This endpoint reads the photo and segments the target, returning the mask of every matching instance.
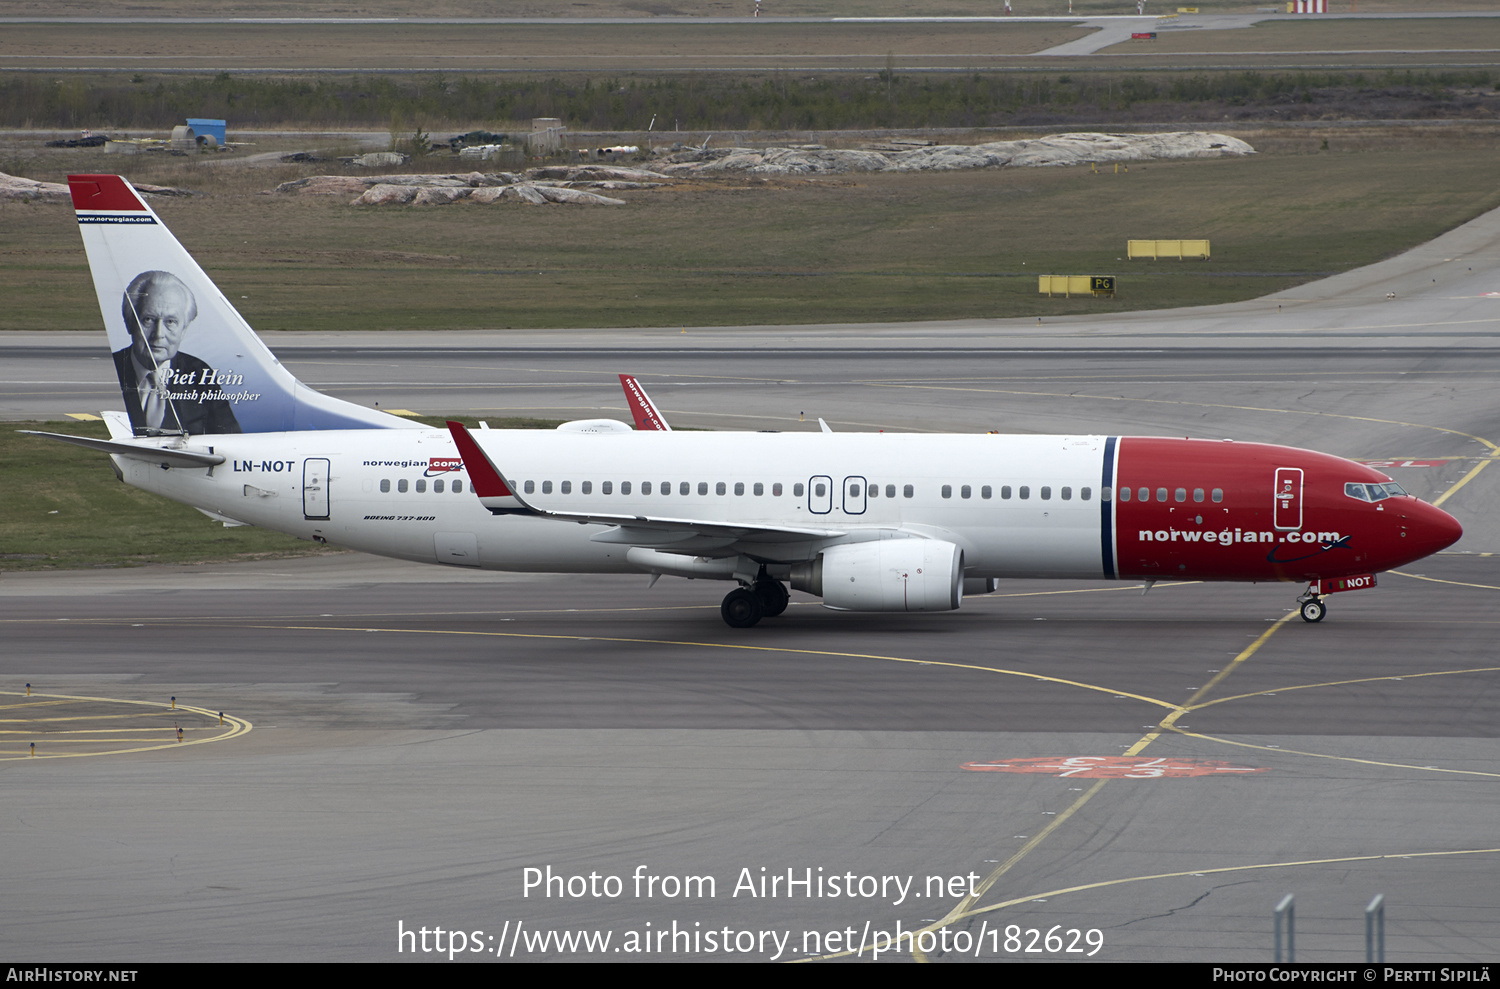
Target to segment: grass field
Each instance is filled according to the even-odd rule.
[[[295,17],[559,17],[748,16],[754,12],[754,0],[428,0],[417,13],[407,0],[306,0],[296,5]],[[144,0],[8,0],[5,13],[10,16],[77,17],[92,16],[178,17],[195,16],[289,17],[283,0]],[[994,16],[1004,6],[996,0],[764,0],[762,6],[765,16]],[[1072,0],[1073,13],[1090,15],[1135,14],[1133,0]],[[1017,16],[1062,16],[1068,13],[1068,0],[1013,0],[1012,9]],[[1202,13],[1252,13],[1271,4],[1263,0],[1192,0]],[[1408,12],[1414,8],[1413,0],[1357,0],[1361,13]],[[1493,0],[1434,0],[1429,9],[1450,11],[1493,10]],[[1355,4],[1348,0],[1329,0],[1331,13],[1347,13]],[[1176,4],[1151,4],[1151,13],[1171,12]]]
[[[613,208],[486,206],[352,208],[345,199],[256,195],[300,170],[287,167],[260,172],[163,163],[136,178],[200,189],[203,197],[158,200],[156,210],[255,327],[266,330],[459,329],[774,324],[1094,313],[1226,302],[1248,298],[1385,258],[1500,204],[1493,173],[1500,128],[1280,131],[1250,138],[1276,150],[1250,158],[1137,164],[1121,175],[1063,168],[684,183],[672,188],[621,193],[629,205]],[[74,222],[66,204],[0,203],[0,330],[96,330],[100,320]],[[1124,262],[1127,238],[1208,237],[1214,246],[1210,262]],[[1048,299],[1037,294],[1036,274],[1118,274],[1116,300]],[[131,159],[74,154],[29,177],[60,179],[64,172],[116,168]]]
[[[118,482],[106,455],[54,441],[20,434],[15,430],[30,429],[107,438],[102,422],[56,422],[11,422],[0,425],[0,474],[5,477],[4,497],[0,497],[0,571],[131,566],[154,563],[179,564],[326,554],[338,550],[270,531],[248,527],[226,527],[190,508]],[[488,419],[493,428],[551,428],[556,421]],[[443,419],[423,419],[428,425],[441,426]]]
[[[558,25],[547,24],[439,25],[384,24],[236,25],[192,24],[95,25],[7,24],[0,64],[7,68],[109,68],[133,72],[194,69],[210,72],[255,69],[345,68],[370,70],[431,69],[468,72],[501,70],[578,71],[684,70],[702,67],[883,65],[889,55],[902,64],[926,60],[975,65],[999,56],[1033,53],[1093,32],[1062,23],[795,24],[766,22],[750,24]]]

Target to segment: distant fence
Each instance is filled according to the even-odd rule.
[[[1154,259],[1165,258],[1187,259],[1191,258],[1207,260],[1210,258],[1210,242],[1206,239],[1198,240],[1128,240],[1127,255],[1129,259],[1146,258]]]
[[[1115,276],[1057,275],[1040,275],[1039,280],[1039,292],[1051,296],[1059,293],[1070,298],[1072,294],[1115,297]]]

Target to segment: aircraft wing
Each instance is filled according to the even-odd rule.
[[[846,534],[846,529],[762,525],[712,520],[588,512],[554,511],[533,505],[519,495],[463,424],[449,421],[447,425],[461,455],[474,492],[493,514],[521,514],[587,524],[601,524],[618,527],[595,535],[593,541],[668,548],[676,544],[693,542],[690,551],[697,552],[705,539],[727,545],[742,540],[764,543],[797,542],[836,538]]]

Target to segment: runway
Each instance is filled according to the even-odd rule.
[[[741,960],[875,957],[885,960],[1269,961],[1274,904],[1296,894],[1298,960],[1362,960],[1364,904],[1385,895],[1389,961],[1492,962],[1500,958],[1500,840],[1496,833],[1500,709],[1495,508],[1500,429],[1495,409],[1500,219],[1492,215],[1393,262],[1241,306],[1115,318],[893,326],[455,335],[271,341],[299,377],[342,397],[437,413],[596,415],[621,406],[615,372],[636,372],[674,424],[717,428],[846,429],[1074,431],[1210,436],[1284,442],[1382,463],[1407,489],[1456,513],[1467,531],[1456,547],[1358,593],[1336,595],[1319,626],[1291,618],[1294,586],[1013,582],[947,616],[841,615],[798,593],[786,617],[737,633],[720,622],[716,582],[478,574],[348,556],[224,566],[6,575],[0,582],[3,840],[7,877],[0,950],[36,961],[263,960]],[[103,342],[13,335],[0,344],[0,415],[17,418],[114,406]],[[233,734],[212,723],[218,711],[251,725]]]

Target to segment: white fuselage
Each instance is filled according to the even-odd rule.
[[[964,550],[964,572],[973,577],[1103,577],[1100,488],[1106,438],[1081,436],[637,432],[590,434],[555,431],[478,431],[472,435],[531,507],[544,511],[662,518],[818,530],[817,535],[765,542],[699,537],[657,547],[671,553],[711,557],[747,553],[763,562],[792,563],[810,559],[828,545],[911,535],[948,540]],[[195,436],[190,447],[226,457],[218,467],[162,469],[138,460],[115,458],[129,483],[232,520],[385,556],[498,570],[554,572],[643,572],[626,559],[627,545],[608,541],[611,525],[492,513],[475,497],[450,434],[436,429],[373,429]]]

